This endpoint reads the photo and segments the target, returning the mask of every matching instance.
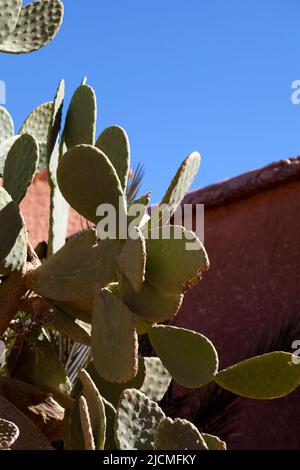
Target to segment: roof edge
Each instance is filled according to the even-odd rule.
[[[203,204],[208,208],[213,208],[222,205],[228,204],[244,198],[249,197],[258,193],[289,182],[300,179],[300,157],[297,157],[275,162],[262,168],[251,171],[221,182],[190,192],[183,200],[183,204]]]

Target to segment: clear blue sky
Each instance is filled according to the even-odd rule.
[[[126,128],[130,136],[134,163],[142,160],[147,170],[143,190],[153,189],[153,202],[159,200],[184,157],[193,150],[199,150],[203,157],[202,168],[193,187],[201,187],[283,158],[300,154],[300,107],[291,104],[291,83],[300,77],[300,0],[69,0],[65,0],[65,18],[63,27],[54,41],[47,47],[34,54],[21,56],[0,55],[0,79],[7,82],[7,107],[13,115],[18,127],[26,116],[35,106],[52,98],[59,79],[66,78],[69,96],[85,74],[98,95],[99,108],[98,131],[111,124],[118,124]]]

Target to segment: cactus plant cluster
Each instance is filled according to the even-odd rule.
[[[0,0],[0,52],[18,54],[33,52],[41,48],[47,44],[54,38],[62,23],[64,10],[61,0],[41,0],[35,1],[25,6],[22,6],[22,0]]]
[[[14,136],[12,119],[6,110],[0,109],[1,137],[1,170],[3,185],[0,189],[0,334],[8,346],[6,367],[2,370],[6,376],[45,390],[65,409],[65,428],[64,445],[66,449],[181,449],[224,450],[227,445],[215,436],[201,434],[191,422],[178,419],[173,421],[165,415],[159,405],[172,380],[187,388],[198,388],[213,382],[238,395],[254,399],[271,399],[287,395],[300,385],[300,368],[293,363],[291,353],[277,352],[253,358],[220,371],[218,353],[209,339],[197,332],[168,325],[177,313],[188,288],[201,280],[201,276],[209,267],[209,259],[204,247],[196,235],[179,226],[170,225],[170,215],[175,211],[194,179],[200,164],[200,155],[194,151],[182,164],[161,203],[172,207],[168,214],[162,210],[159,218],[141,220],[133,229],[135,236],[124,239],[118,236],[101,240],[95,228],[85,230],[65,243],[66,225],[69,205],[92,224],[98,224],[102,216],[96,214],[99,204],[109,204],[122,211],[129,226],[132,220],[126,194],[130,166],[130,144],[126,132],[119,126],[108,127],[96,140],[97,106],[95,92],[84,80],[74,94],[62,129],[62,110],[64,99],[64,81],[59,84],[54,100],[36,108],[26,120],[18,135]],[[26,225],[19,206],[36,174],[47,168],[51,195],[51,213],[47,254],[40,258],[28,241]],[[61,335],[91,347],[91,354],[73,387],[58,356],[53,338],[53,331],[59,331]],[[144,334],[148,335],[157,357],[142,357],[139,353],[139,337]],[[3,424],[2,434],[16,437],[13,425]],[[185,250],[186,239],[195,243],[198,250]],[[139,200],[147,212],[148,195]],[[166,240],[162,235],[167,225],[170,236]]]
[[[108,127],[96,139],[97,105],[95,92],[84,79],[74,94],[68,109],[64,125],[62,119],[65,84],[60,82],[53,100],[38,107],[30,114],[16,136],[12,118],[6,109],[0,107],[0,175],[2,182],[0,189],[0,340],[6,344],[6,361],[0,372],[0,415],[2,399],[20,423],[26,418],[26,430],[33,414],[38,433],[43,432],[42,443],[62,440],[65,449],[108,450],[226,450],[226,443],[215,436],[201,433],[193,424],[185,420],[168,418],[159,405],[172,380],[187,388],[199,388],[213,382],[238,395],[254,399],[273,399],[287,395],[300,385],[300,370],[289,353],[275,352],[250,359],[220,371],[218,354],[212,342],[200,333],[168,325],[178,312],[188,288],[198,283],[210,264],[206,250],[196,235],[182,226],[171,225],[171,219],[196,176],[200,165],[200,154],[192,152],[181,165],[157,210],[148,219],[149,193],[136,201],[141,209],[140,217],[133,220],[132,203],[126,198],[130,168],[130,144],[126,131],[118,126]],[[52,39],[60,26],[64,10],[60,0],[42,0],[23,7],[21,0],[0,0],[0,51],[16,53],[29,52],[40,48]],[[34,249],[29,243],[26,223],[19,206],[36,175],[43,170],[47,171],[50,190],[50,214],[48,243],[44,242]],[[90,353],[73,386],[57,349],[57,338],[70,340],[90,347]],[[100,205],[109,205],[117,210],[132,236],[123,238],[117,223],[114,237],[101,237],[105,214],[98,210]],[[8,449],[17,444],[17,438],[25,429],[0,418],[0,449]],[[91,227],[66,242],[68,212],[70,206],[89,221]],[[147,334],[157,357],[142,357],[139,353],[139,338]],[[44,422],[55,420],[55,437]],[[64,413],[63,431],[57,432],[56,425]],[[194,251],[186,250],[186,239],[193,242]],[[38,404],[31,401],[39,396]],[[169,237],[163,236],[167,228]]]

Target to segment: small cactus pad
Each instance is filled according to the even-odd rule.
[[[249,398],[258,399],[273,399],[285,396],[297,388],[300,384],[300,369],[299,365],[293,363],[293,355],[286,352],[273,352],[260,356],[254,357],[232,366],[218,373],[214,380],[219,385],[237,395]]]
[[[28,286],[40,295],[52,300],[62,302],[72,302],[74,308],[78,302],[93,301],[96,284],[100,287],[104,287],[114,280],[116,269],[117,269],[116,258],[120,251],[121,247],[119,241],[104,240],[97,245],[96,232],[92,229],[81,233],[74,238],[67,242],[65,246],[52,256],[44,263],[27,277]],[[108,251],[111,256],[107,256]]]
[[[51,125],[51,121],[53,112],[53,102],[48,102],[39,106],[30,113],[20,130],[20,134],[31,134],[38,141],[39,145],[40,155],[38,167],[38,172],[46,168],[47,168],[47,146],[49,129]]]
[[[125,383],[135,377],[138,371],[138,337],[136,332],[134,319],[132,313],[122,300],[110,293],[107,289],[103,289],[102,291],[96,294],[92,323],[92,353],[95,367],[101,376],[106,380],[110,382],[121,383]]]
[[[0,188],[0,265],[11,271],[17,271],[23,275],[26,271],[27,251],[27,232],[24,225],[22,216],[18,206],[11,198],[4,188]]]
[[[18,427],[14,424],[10,422],[3,419],[0,419],[0,450],[5,450],[10,448],[18,438],[19,436],[19,431]]]
[[[164,367],[160,359],[156,357],[144,357],[146,369],[146,374],[145,379],[140,391],[146,395],[151,399],[156,402],[161,401],[168,389],[172,380],[172,378],[169,373]]]
[[[100,220],[100,216],[96,216],[98,207],[103,204],[110,204],[117,209],[120,205],[120,210],[126,215],[126,204],[125,199],[121,185],[115,170],[107,157],[98,149],[89,145],[80,145],[73,148],[63,155],[59,162],[57,176],[60,189],[67,202],[81,215],[92,222],[96,223]]]
[[[122,298],[132,311],[143,320],[149,323],[163,322],[172,319],[177,313],[183,301],[183,295],[177,294],[178,295],[167,296],[160,293],[146,282],[142,286],[139,292],[135,292],[129,281],[123,277],[120,285]]]
[[[32,182],[36,172],[39,159],[39,147],[35,138],[28,134],[25,134],[20,136],[18,140],[14,144],[8,153],[5,164],[3,175],[3,186],[11,196],[14,201],[19,204],[26,194],[28,188]]]
[[[155,450],[181,451],[186,450],[207,450],[207,446],[202,436],[196,427],[188,421],[183,419],[177,419],[173,420],[169,418],[162,420],[155,431]]]
[[[152,230],[149,234],[146,244],[147,248],[147,255],[146,278],[147,282],[160,292],[168,295],[184,292],[188,285],[192,285],[199,281],[202,271],[206,271],[209,266],[209,262],[207,254],[203,245],[193,232],[189,232],[182,227],[176,226],[167,226]],[[188,249],[189,243],[193,243],[193,250]]]
[[[87,402],[84,396],[79,397],[79,405],[80,417],[82,429],[84,440],[85,450],[92,451],[96,450],[92,429],[90,416],[88,407]]]
[[[146,244],[145,239],[143,235],[138,228],[134,228],[132,232],[135,234],[134,238],[128,238],[121,252],[119,259],[119,267],[122,272],[130,282],[135,291],[139,291],[140,290],[145,279],[146,259]]]
[[[202,433],[202,436],[208,448],[208,450],[227,450],[227,446],[225,442],[221,440],[217,437],[209,434],[206,434]]]
[[[96,142],[96,146],[109,158],[117,173],[122,187],[125,192],[127,184],[128,175],[130,170],[130,146],[128,137],[126,131],[120,127],[116,126],[112,126],[104,130]]]
[[[199,152],[194,152],[189,155],[187,159],[183,162],[174,178],[161,203],[161,205],[168,205],[167,209],[161,210],[161,206],[154,208],[152,213],[158,211],[162,211],[158,215],[158,219],[156,222],[155,217],[151,222],[151,227],[156,226],[161,222],[164,225],[168,224],[172,216],[176,211],[193,182],[199,170],[201,158]]]
[[[40,0],[29,4],[23,7],[20,12],[16,25],[15,24],[15,19],[11,17],[13,22],[12,26],[15,26],[11,33],[0,45],[0,52],[12,53],[17,54],[32,52],[37,50],[49,43],[54,37],[58,31],[62,22],[64,9],[61,0]],[[1,3],[8,4],[7,0]]]
[[[134,389],[129,390],[125,390],[121,396],[117,411],[116,424],[116,440],[120,450],[154,450],[154,431],[161,421],[165,419],[165,414],[157,404],[139,391]]]
[[[61,127],[63,106],[64,102],[65,92],[65,81],[61,80],[58,86],[52,107],[52,111],[51,115],[50,124],[48,128],[47,143],[47,155],[49,163],[49,171],[53,170],[52,171],[51,181],[56,181],[56,177],[57,165],[55,164],[52,170],[50,159],[56,143]]]
[[[95,141],[95,136],[97,113],[97,108],[95,92],[90,86],[83,84],[74,92],[67,114],[64,134],[64,138],[67,148],[70,149],[80,144],[85,144],[94,145]]]
[[[2,143],[0,143],[0,177],[3,176],[3,172],[6,158],[9,151],[14,144],[18,139],[20,136],[18,135],[16,136],[14,136],[6,140]]]
[[[14,135],[14,124],[12,118],[6,109],[2,107],[0,107],[0,144],[13,137]],[[1,34],[1,26],[0,28],[0,36]],[[0,5],[1,3],[2,0],[0,0]],[[1,5],[0,7],[0,12],[1,10]],[[1,23],[1,18],[0,21]]]
[[[92,361],[87,368],[87,372],[88,372],[99,391],[102,397],[103,397],[107,400],[115,407],[117,406],[121,395],[124,390],[134,388],[139,390],[144,382],[146,370],[145,369],[145,362],[144,358],[140,356],[138,360],[138,371],[136,377],[127,382],[123,384],[114,383],[106,381],[97,371]]]
[[[79,376],[81,381],[83,385],[84,396],[87,402],[89,413],[91,426],[94,438],[95,446],[96,450],[104,450],[106,433],[106,421],[105,406],[101,396],[96,386],[92,380],[89,374],[84,370],[79,370]]]
[[[153,326],[150,331],[149,336],[152,346],[164,365],[176,382],[188,388],[195,388],[200,387],[209,383],[213,380],[218,368],[218,355],[212,343],[204,336],[193,331],[175,327],[159,325],[160,326]]]

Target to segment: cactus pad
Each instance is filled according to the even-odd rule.
[[[79,376],[81,381],[83,385],[84,396],[87,402],[89,413],[91,426],[93,434],[95,446],[96,450],[104,450],[106,433],[106,421],[105,406],[103,402],[102,398],[97,388],[93,382],[89,374],[84,370],[79,370]]]
[[[28,134],[25,134],[20,136],[18,140],[14,144],[8,153],[5,164],[3,175],[3,186],[11,196],[14,201],[19,204],[26,194],[28,188],[32,182],[36,172],[39,159],[39,149],[38,144],[34,137]]]
[[[135,377],[138,371],[138,341],[133,314],[121,299],[110,293],[107,289],[103,289],[102,291],[96,294],[92,323],[92,353],[95,367],[100,375],[106,380],[110,382],[121,383],[125,383]]]
[[[88,407],[87,402],[84,396],[79,397],[79,407],[80,417],[83,435],[84,440],[85,450],[92,451],[96,450],[93,434],[92,429],[90,416]]]
[[[143,235],[139,229],[135,228],[136,237],[132,238],[128,238],[122,249],[119,259],[119,267],[122,272],[130,282],[135,291],[139,291],[140,290],[145,279],[146,259],[146,244],[145,239]]]
[[[14,144],[18,139],[21,136],[17,135],[10,138],[0,144],[0,178],[3,174],[3,172],[6,158],[9,151]]]
[[[150,341],[156,353],[160,358],[163,364],[177,383],[188,388],[195,388],[200,387],[209,383],[213,380],[218,368],[218,355],[212,343],[204,336],[193,331],[175,327],[159,325],[160,326],[153,326],[149,334]]]
[[[22,216],[18,206],[11,198],[4,188],[0,188],[0,266],[2,266],[10,271],[19,271],[22,275],[26,273],[27,250],[27,232],[24,225]]]
[[[21,10],[15,27],[10,34],[0,45],[0,52],[12,53],[17,54],[32,52],[37,50],[49,43],[55,36],[59,29],[62,22],[64,9],[61,0],[39,0],[24,6]],[[12,18],[13,23],[16,21]],[[4,3],[7,4],[6,0]]]
[[[46,168],[47,168],[47,147],[49,128],[51,126],[51,122],[53,111],[53,102],[48,102],[39,106],[30,113],[20,130],[20,134],[31,134],[38,141],[39,145],[40,155],[38,167],[38,172]]]
[[[295,390],[300,384],[300,366],[292,363],[293,355],[286,352],[273,352],[260,356],[254,357],[232,366],[218,373],[214,381],[222,387],[240,396],[256,399],[271,399],[283,397]]]
[[[142,286],[139,292],[136,292],[128,281],[123,277],[121,283],[121,294],[123,299],[132,311],[143,320],[149,323],[163,322],[172,319],[177,313],[183,301],[183,295],[178,294],[178,295],[167,296],[160,293],[146,282]]]
[[[164,419],[166,420],[162,420],[155,431],[155,450],[171,450],[175,451],[188,450],[207,450],[206,444],[202,436],[196,427],[188,421],[183,419],[177,419],[173,420],[169,418]]]
[[[14,136],[14,124],[12,118],[6,109],[2,107],[0,107],[0,144],[1,144]],[[0,27],[0,36],[1,34],[1,25]],[[1,0],[0,0],[0,4],[1,4]],[[1,7],[0,5],[0,9],[1,11]],[[1,23],[1,18],[0,21]]]
[[[90,326],[81,322],[71,317],[62,311],[58,309],[55,318],[51,321],[51,325],[55,330],[59,331],[69,338],[73,339],[73,340],[78,342],[89,346],[91,343],[91,331]]]
[[[109,159],[116,170],[122,187],[125,192],[127,184],[128,175],[130,170],[130,147],[129,140],[127,134],[123,128],[117,126],[113,126],[104,130],[98,139],[96,145]]]
[[[203,245],[193,232],[189,232],[182,227],[174,226],[169,226],[161,228],[168,231],[171,236],[166,237],[162,237],[162,233],[159,228],[152,230],[146,243],[147,253],[146,280],[150,285],[163,294],[173,295],[184,291],[188,285],[192,285],[199,281],[201,277],[201,272],[207,270],[209,266],[209,262],[207,254]],[[191,251],[187,249],[187,243],[193,243],[194,250]]]
[[[164,367],[160,359],[156,357],[144,357],[146,369],[146,374],[145,379],[140,391],[146,395],[151,399],[156,402],[158,402],[162,400],[170,385],[172,378],[169,373]]]
[[[163,210],[159,217],[159,222],[162,222],[162,225],[168,224],[172,216],[176,211],[193,182],[198,172],[200,165],[201,158],[199,152],[192,152],[182,164],[174,178],[161,203],[161,205],[167,205],[168,207],[167,211]],[[160,210],[160,206],[159,206],[153,211]]]
[[[0,44],[13,32],[16,27],[21,9],[22,5],[22,0],[0,0],[0,9],[1,13],[0,22]]]
[[[81,144],[85,144],[94,145],[95,141],[95,137],[97,113],[97,108],[95,92],[91,87],[83,83],[75,92],[72,98],[67,114],[64,134],[64,138],[67,148],[70,149]]]
[[[19,436],[19,431],[18,427],[14,424],[10,422],[3,419],[0,419],[0,450],[5,450],[10,448],[18,438]]]
[[[63,195],[69,204],[80,214],[92,222],[96,223],[101,218],[96,215],[98,206],[102,204],[111,204],[117,209],[120,203],[120,209],[126,215],[126,203],[122,188],[115,170],[107,157],[98,149],[89,145],[80,145],[73,148],[63,155],[59,162],[57,175],[59,187]]]
[[[165,419],[165,414],[155,402],[150,400],[147,396],[135,389],[125,390],[121,396],[117,411],[116,424],[116,440],[121,450],[153,450],[154,446],[154,431],[161,421]]]

